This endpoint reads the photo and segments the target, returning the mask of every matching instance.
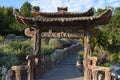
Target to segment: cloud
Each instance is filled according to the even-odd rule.
[[[115,3],[111,6],[114,7],[118,7],[119,6],[120,8],[120,2],[116,3]]]
[[[107,2],[108,6],[115,7],[120,7],[120,1],[118,0],[107,0]]]
[[[111,3],[118,2],[120,0],[107,0],[107,3]]]
[[[31,3],[33,6],[40,6],[41,11],[44,12],[56,12],[57,11],[57,7],[66,7],[67,6],[69,11],[73,11],[77,12],[84,11],[88,10],[90,7],[95,7],[96,9],[99,8],[104,8],[106,6],[110,6],[115,7],[119,6],[120,3],[119,0],[32,0]]]

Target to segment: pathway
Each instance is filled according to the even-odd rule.
[[[77,69],[75,65],[76,61],[77,54],[71,54],[69,55],[64,59],[52,70],[44,75],[42,79],[39,80],[83,80],[83,76],[82,75]]]

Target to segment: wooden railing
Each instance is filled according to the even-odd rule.
[[[88,74],[88,78],[90,78],[87,80],[99,80],[98,77],[98,71],[102,71],[105,72],[105,79],[103,80],[111,80],[111,72],[113,69],[109,67],[104,67],[98,66],[96,65],[97,61],[97,57],[93,57],[89,56],[87,57],[88,59],[88,66],[89,70],[88,68],[89,72],[91,72],[91,76],[90,74]]]
[[[41,64],[42,61],[36,57],[32,56],[27,56],[28,63],[27,64],[27,65],[14,66],[10,67],[12,68],[10,69],[15,71],[16,80],[21,80],[21,71],[23,70],[27,70],[27,79],[25,80],[37,80],[44,72],[44,64]],[[40,63],[40,61],[41,61],[41,62]],[[36,68],[38,69],[35,69]],[[39,71],[39,72],[38,73],[38,71]],[[35,74],[37,75],[34,75]]]
[[[15,72],[16,80],[21,80],[21,70],[27,70],[28,68],[28,66],[27,65],[23,65],[21,66],[12,66],[11,69],[12,70],[16,71]]]
[[[105,74],[105,79],[103,80],[111,80],[111,71],[114,69],[107,67],[105,67],[97,66],[97,57],[95,57],[87,56],[88,66],[88,75],[87,73],[88,80],[98,80],[98,73],[99,71],[103,71]],[[34,80],[33,75],[34,74],[33,69],[33,65],[34,67],[33,63],[35,63],[32,61],[36,59],[30,59],[32,58],[28,57],[28,64],[26,65],[16,66],[12,66],[11,69],[12,70],[16,71],[15,72],[16,80],[21,80],[21,70],[27,70],[28,74],[27,80]]]

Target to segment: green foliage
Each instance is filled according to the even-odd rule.
[[[43,45],[48,45],[49,44],[49,40],[51,39],[48,38],[43,38],[42,37],[41,42]]]
[[[62,38],[61,40],[64,44],[63,43],[63,47],[70,47],[68,46],[72,45],[72,40],[66,38]]]
[[[49,44],[50,46],[54,46],[54,48],[61,49],[59,48],[63,48],[64,44],[62,40],[58,39],[50,39]]]
[[[13,33],[19,34],[23,34],[23,33],[25,26],[19,23],[17,22],[19,21],[15,21],[14,23],[10,25],[10,28],[15,32]]]
[[[13,15],[13,7],[5,7],[7,8],[3,7],[0,7],[0,31],[1,29],[0,34],[5,36],[5,35],[9,34],[13,33],[11,34],[24,35],[23,32],[23,31],[25,27],[24,25],[19,24]],[[20,11],[20,13],[24,16],[31,16],[32,5],[28,2],[26,2],[21,6]],[[37,6],[33,7],[38,10],[39,10],[39,7]]]
[[[61,38],[63,39],[50,39],[49,44],[50,46],[54,46],[54,48],[59,49],[63,48],[68,47],[71,45],[72,45],[73,41],[69,39]]]
[[[100,33],[100,35],[99,35],[97,40],[98,46],[99,47],[103,47],[105,50],[108,45],[108,40],[107,35],[104,34],[106,33]]]
[[[40,9],[39,6],[33,6],[33,9],[37,11],[41,10]]]
[[[26,60],[25,57],[26,59],[26,55],[31,54],[33,52],[33,48],[30,43],[31,42],[23,41],[25,42],[15,41],[13,42],[9,42],[3,47],[2,48],[4,53],[8,54],[12,54],[19,58],[19,59],[21,62]]]
[[[32,54],[33,52],[33,45],[29,43],[33,43],[29,40],[25,40],[27,41],[10,41],[5,44],[5,46],[1,46],[0,53],[0,64],[5,65],[10,68],[11,66],[20,64],[26,61],[26,56]],[[56,49],[52,46],[46,45],[42,45],[41,47],[41,51],[42,55],[48,55],[52,54],[55,50]]]
[[[17,57],[15,55],[11,54],[5,54],[4,52],[4,57],[3,55],[0,59],[0,64],[5,65],[10,68],[12,67],[10,66],[17,65],[18,65],[19,61]]]
[[[101,64],[101,66],[108,67],[110,67],[111,63],[109,62],[104,63],[106,64]]]
[[[13,12],[13,8],[11,7],[6,7],[8,8],[2,7],[0,7],[0,31],[1,29],[0,33],[1,35],[5,35],[9,33],[12,33],[12,28],[11,30],[10,26],[15,20],[15,19],[12,13]]]
[[[94,55],[98,55],[102,52],[99,51],[103,50],[110,51],[106,54],[110,57],[106,59],[108,60],[103,64],[101,64],[99,65],[105,66],[109,66],[111,64],[120,63],[120,57],[119,59],[120,51],[120,7],[119,7],[117,8],[116,8],[113,10],[114,14],[112,16],[110,21],[107,25],[101,26],[99,27],[101,28],[99,28],[101,32],[99,36],[97,37],[91,38],[92,45],[94,45],[94,47],[98,47],[101,48],[98,52],[94,52],[93,56]],[[101,9],[99,10],[101,14],[101,11],[102,11],[105,9],[101,10]],[[101,60],[99,60],[101,63],[102,58]],[[107,53],[102,53],[105,54]]]
[[[80,38],[80,42],[81,46],[84,46],[84,38]]]
[[[78,53],[80,57],[83,57],[84,55],[84,51],[79,51],[79,53]]]
[[[115,63],[118,62],[118,55],[114,53],[112,55],[111,53],[109,59],[111,63]]]
[[[4,38],[4,37],[0,35],[0,43],[3,42]]]
[[[41,48],[41,53],[44,55],[48,55],[52,54],[55,50],[54,46],[44,45],[42,45]]]
[[[21,6],[20,11],[23,16],[31,16],[31,12],[30,14],[32,7],[32,5],[28,2],[26,2]]]

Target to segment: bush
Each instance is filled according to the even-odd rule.
[[[59,49],[64,48],[64,45],[62,44],[64,44],[62,40],[58,39],[50,39],[49,44],[50,46],[54,46],[54,48]]]
[[[60,39],[62,40],[64,44],[63,43],[63,47],[70,47],[68,46],[72,45],[72,41],[69,39],[64,38]]]
[[[80,57],[83,57],[84,55],[84,51],[79,51],[79,53],[78,53]]]
[[[4,38],[4,37],[0,35],[0,43],[3,42]]]
[[[42,37],[41,42],[43,45],[48,45],[49,44],[49,40],[51,39],[48,38],[43,38]]]
[[[48,55],[52,54],[55,50],[56,49],[52,46],[46,45],[42,45],[41,48],[41,53],[44,55]]]
[[[6,53],[2,54],[5,55],[1,57],[0,60],[0,64],[5,65],[9,68],[10,68],[14,65],[18,65],[19,61],[17,57],[15,55],[11,54],[4,54]]]
[[[7,40],[11,39],[15,39],[15,36],[17,35],[13,34],[8,34],[6,37]]]
[[[14,55],[19,58],[20,62],[24,61],[25,59],[26,61],[26,55],[31,54],[33,52],[33,48],[29,41],[22,41],[24,42],[18,41],[12,41],[8,42],[3,48],[2,46],[3,52],[3,53],[7,53],[8,54]]]
[[[84,38],[80,38],[80,42],[81,46],[84,46]]]
[[[110,54],[110,58],[109,59],[111,63],[115,63],[118,62],[118,55],[114,53],[115,54]]]

